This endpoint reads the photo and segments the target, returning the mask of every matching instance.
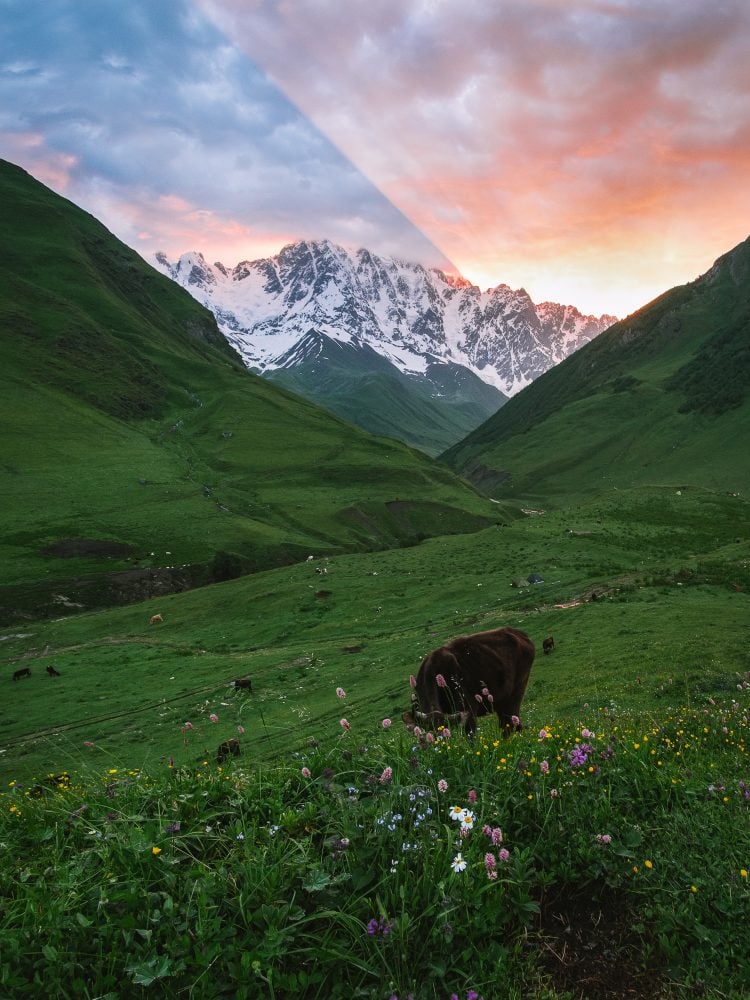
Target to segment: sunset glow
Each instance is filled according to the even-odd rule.
[[[747,70],[750,7],[742,0],[707,6],[694,0],[473,0],[458,11],[449,3],[370,2],[249,4],[238,0],[183,0],[157,12],[143,0],[124,7],[102,0],[107,16],[89,17],[86,6],[64,1],[55,8],[14,0],[0,55],[0,152],[96,215],[145,257],[161,248],[173,256],[192,249],[227,264],[271,254],[298,238],[322,238],[459,272],[481,286],[524,286],[535,300],[563,301],[589,312],[627,314],[670,287],[693,279],[749,234],[750,224],[750,75]]]

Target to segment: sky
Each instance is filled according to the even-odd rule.
[[[146,258],[160,249],[172,257],[194,249],[227,265],[269,255],[296,239],[323,239],[460,273],[484,288],[502,283],[525,288],[534,299],[571,303],[586,312],[626,315],[676,284],[692,280],[750,233],[750,2],[742,0],[407,0],[0,0],[0,153],[91,213]]]

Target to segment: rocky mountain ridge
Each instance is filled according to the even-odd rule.
[[[250,369],[262,374],[295,365],[296,347],[312,330],[334,340],[369,346],[405,374],[422,377],[430,364],[441,362],[462,366],[510,397],[614,323],[616,316],[584,316],[573,306],[547,302],[535,304],[526,291],[502,284],[483,291],[463,278],[400,260],[380,257],[363,248],[353,253],[328,241],[301,241],[284,247],[275,257],[241,262],[231,269],[220,262],[210,265],[200,252],[185,253],[173,263],[162,253],[156,254],[155,265],[212,310],[222,331]]]

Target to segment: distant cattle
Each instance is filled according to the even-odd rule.
[[[420,666],[417,677],[412,712],[404,713],[403,720],[410,730],[417,725],[430,729],[457,724],[463,727],[469,737],[473,734],[477,718],[495,712],[505,735],[521,725],[517,721],[535,654],[535,645],[525,633],[509,627],[455,638],[427,655]]]
[[[252,682],[250,678],[247,677],[235,679],[232,683],[235,689],[243,689],[252,692]]]
[[[149,618],[149,624],[153,625],[157,623],[163,622],[163,618],[161,614],[155,614]]]
[[[239,739],[235,737],[227,740],[220,744],[217,749],[216,758],[218,764],[222,764],[229,756],[240,756],[241,751]]]
[[[61,676],[60,672],[56,670],[55,666],[51,664],[46,667],[46,671],[49,676],[53,677],[57,677]]]
[[[543,653],[546,655],[552,652],[555,647],[554,639],[551,635],[543,640]]]
[[[12,678],[14,682],[24,677],[31,677],[31,671],[29,667],[19,669],[14,672]]]

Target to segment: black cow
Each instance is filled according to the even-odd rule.
[[[56,670],[55,666],[50,664],[46,667],[46,671],[49,676],[53,677],[57,677],[61,676],[60,672]]]
[[[252,692],[252,682],[250,678],[245,677],[236,679],[232,682],[235,689],[243,689]]]
[[[442,725],[460,724],[469,736],[473,734],[477,717],[495,712],[505,735],[520,726],[511,720],[519,715],[535,654],[535,646],[526,634],[513,628],[503,628],[455,638],[427,655],[420,666],[416,680],[413,712],[402,715],[408,729],[418,725],[433,730]]]
[[[217,749],[216,758],[218,764],[222,764],[230,755],[239,757],[241,752],[239,739],[235,737],[227,740],[220,744]]]
[[[14,682],[24,677],[31,677],[31,671],[29,667],[19,669],[14,672],[12,678]]]
[[[546,655],[552,652],[555,646],[554,639],[551,635],[543,640],[543,653]]]

